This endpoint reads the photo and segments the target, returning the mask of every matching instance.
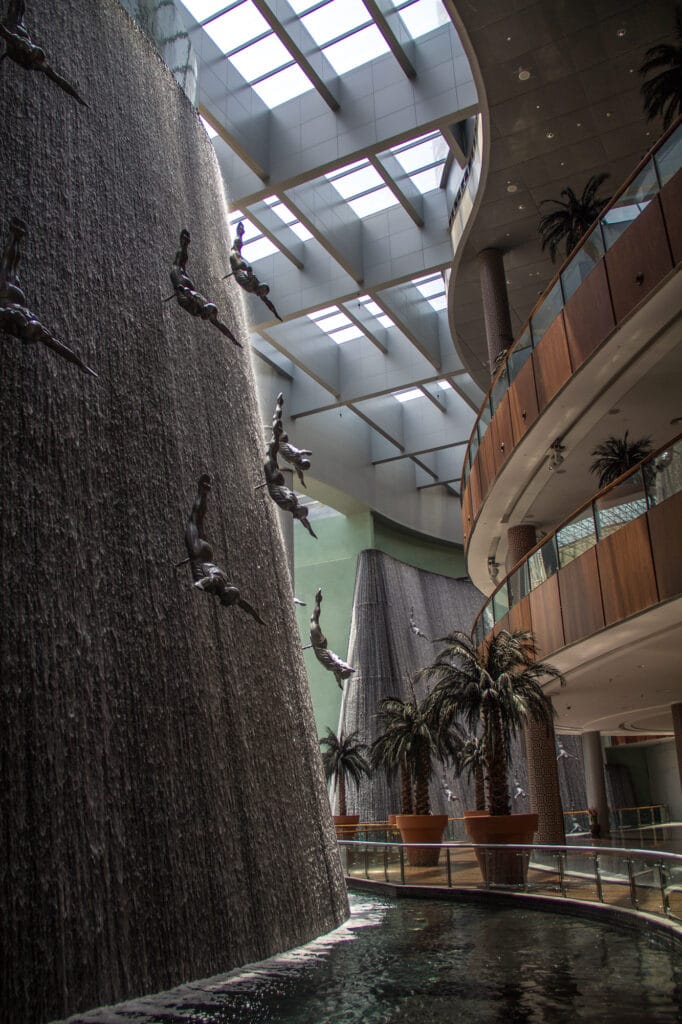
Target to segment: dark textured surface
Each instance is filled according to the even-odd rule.
[[[412,567],[374,549],[360,553],[358,560],[348,660],[357,667],[357,672],[345,685],[339,726],[347,733],[357,729],[364,743],[371,743],[382,729],[377,714],[381,698],[395,695],[404,700],[411,698],[410,682],[418,670],[433,662],[441,646],[415,635],[410,628],[410,613],[413,608],[415,624],[429,637],[440,637],[457,628],[468,633],[485,598],[467,578],[454,579]],[[399,780],[388,783],[383,772],[375,772],[370,780],[363,780],[358,791],[351,784],[347,793],[349,813],[359,813],[362,821],[379,821],[400,810]],[[461,817],[462,810],[475,807],[473,786],[462,777],[456,777],[452,769],[437,764],[430,788],[431,813],[446,813],[452,817]],[[563,804],[566,810],[584,808],[585,802],[580,737],[562,736],[561,743],[570,756],[559,760],[559,775]],[[527,773],[521,738],[514,743],[510,780],[513,811],[521,814],[529,810]],[[422,681],[414,687],[419,699],[426,694],[429,685]],[[459,822],[451,825],[452,835],[463,838],[465,833]]]
[[[91,107],[83,109],[45,78],[5,61],[0,65],[0,234],[16,214],[30,225],[19,275],[31,307],[47,326],[101,375],[95,382],[46,350],[0,335],[0,465],[2,580],[0,591],[1,736],[0,743],[0,1018],[4,1024],[30,1024],[220,971],[302,942],[335,926],[346,914],[346,902],[322,777],[276,511],[260,483],[263,442],[248,350],[239,351],[212,327],[163,299],[171,293],[169,272],[181,227],[191,230],[190,272],[243,342],[246,332],[237,285],[220,282],[229,261],[225,203],[213,151],[193,111],[141,32],[114,0],[33,0],[26,24],[57,70],[74,83]],[[214,476],[207,528],[217,559],[269,624],[263,629],[238,609],[225,609],[192,588],[187,566],[176,574],[172,564],[184,557],[183,530],[201,471]]]

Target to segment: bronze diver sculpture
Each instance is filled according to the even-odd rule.
[[[18,266],[21,258],[20,245],[27,231],[26,224],[18,218],[13,218],[10,223],[10,237],[0,259],[0,329],[26,343],[41,343],[88,374],[97,377],[97,373],[90,368],[68,347],[56,339],[28,308],[25,295],[21,288],[18,276]]]
[[[315,596],[315,603],[313,613],[310,620],[310,636],[311,646],[318,661],[329,671],[333,672],[339,688],[343,689],[343,681],[348,678],[356,670],[328,648],[326,638],[319,623],[322,598],[322,590],[318,589]]]
[[[189,231],[182,229],[180,236],[180,248],[176,253],[170,276],[174,289],[174,293],[167,301],[175,297],[180,306],[194,316],[198,316],[214,325],[237,346],[241,348],[241,344],[232,333],[225,323],[219,319],[217,307],[196,290],[193,280],[187,272],[186,267],[190,237]]]
[[[49,65],[45,52],[41,47],[33,43],[23,21],[25,12],[25,0],[10,0],[6,15],[0,23],[0,36],[5,40],[6,50],[0,58],[0,62],[7,57],[25,69],[43,73],[82,105],[89,106],[81,97],[73,86]]]
[[[241,597],[239,589],[229,583],[223,570],[213,562],[213,550],[203,534],[205,516],[207,507],[207,495],[211,488],[211,477],[205,473],[198,481],[198,491],[185,529],[185,540],[194,586],[199,589],[218,598],[221,604],[228,607],[237,604],[260,624],[265,625],[264,621],[254,607]]]
[[[281,436],[283,435],[282,412],[283,395],[279,395],[277,401],[272,426],[272,438],[268,445],[266,460],[264,464],[265,485],[271,498],[283,510],[291,512],[294,519],[298,519],[315,539],[316,535],[308,519],[308,507],[301,504],[295,493],[285,485],[285,479],[278,463],[278,455]]]
[[[270,290],[268,285],[260,282],[254,273],[252,268],[244,259],[241,252],[243,243],[244,225],[240,221],[236,230],[236,237],[230,251],[230,258],[231,272],[225,275],[224,279],[234,276],[238,284],[248,293],[257,295],[280,321],[282,320],[274,305],[267,297]]]

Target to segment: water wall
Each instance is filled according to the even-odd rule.
[[[413,694],[409,684],[419,669],[431,664],[442,646],[427,638],[442,637],[456,628],[468,634],[485,598],[468,578],[454,579],[416,568],[376,550],[361,552],[358,560],[348,661],[358,669],[346,684],[339,725],[345,733],[357,730],[361,739],[369,745],[383,729],[377,713],[381,699],[390,695],[408,701]],[[357,792],[351,783],[348,788],[348,813],[359,813],[362,821],[379,821],[400,810],[399,780],[388,781],[382,772],[374,772],[370,779],[363,779]],[[475,808],[473,784],[464,776],[457,776],[450,766],[437,765],[430,786],[431,812],[459,818],[464,809]],[[563,805],[566,810],[586,807],[580,737],[561,736],[557,752]],[[514,742],[510,775],[510,793],[514,813],[530,811],[526,762],[522,736]],[[423,680],[414,683],[414,693],[421,700],[431,684]],[[464,838],[463,826],[453,822],[450,836]],[[411,627],[410,617],[425,636],[418,636]]]
[[[0,938],[0,1018],[4,1024],[33,1024],[219,972],[296,945],[336,926],[348,913],[318,751],[276,508],[261,488],[264,446],[240,293],[226,274],[229,245],[223,189],[213,150],[192,107],[146,38],[116,0],[31,0],[25,22],[56,70],[76,87],[89,106],[83,107],[45,75],[4,60],[0,65],[0,246],[5,247],[12,216],[28,223],[18,274],[32,312],[100,375],[92,378],[42,344],[26,344],[0,330],[0,477],[2,574],[0,586]],[[267,623],[262,627],[239,607],[228,608],[192,587],[182,537],[201,473],[214,478],[205,527],[215,558]],[[188,269],[245,347],[239,350],[212,325],[172,302],[169,273],[182,227],[191,231]]]

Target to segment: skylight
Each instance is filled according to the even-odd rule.
[[[241,221],[245,227],[242,253],[247,261],[257,261],[280,251],[274,243],[266,236],[246,217],[238,210],[233,210],[228,219],[234,235],[236,226]]]
[[[334,69],[339,74],[343,74],[389,51],[388,45],[377,26],[373,24],[341,40],[323,48],[323,52]]]
[[[393,4],[400,12],[400,17],[412,38],[416,39],[442,25],[448,23],[449,17],[443,6],[441,0],[392,0]]]
[[[436,274],[417,279],[412,282],[417,288],[421,294],[429,303],[434,310],[441,310],[447,307],[447,300],[445,292],[445,286],[443,277],[441,273]]]
[[[396,398],[399,402],[404,403],[420,397],[425,397],[422,391],[418,388],[412,388],[392,393],[394,398]]]
[[[312,89],[313,85],[298,64],[292,64],[259,81],[253,83],[253,89],[271,110],[283,103]]]
[[[372,21],[362,0],[330,0],[330,2],[302,17],[301,21],[317,44],[322,47],[326,44],[362,26],[370,25]]]
[[[364,307],[368,313],[377,318],[380,325],[385,328],[395,326],[394,322],[388,315],[384,314],[380,306],[368,296],[363,296],[358,300],[360,305]]]
[[[227,6],[227,2],[219,2],[219,0],[183,0],[184,5],[190,12],[196,20],[200,22],[210,17]]]
[[[353,324],[351,320],[336,306],[332,306],[307,314],[308,319],[312,321],[333,341],[337,344],[342,344],[348,341],[364,337],[363,332]]]
[[[270,26],[249,0],[245,0],[241,4],[206,23],[204,29],[208,36],[213,40],[223,53],[230,53],[260,36],[268,35],[271,31]],[[216,7],[215,2],[212,6]]]
[[[440,131],[430,133],[410,142],[393,148],[390,152],[405,171],[414,185],[423,195],[439,187],[442,175],[442,171],[448,154],[448,146]]]
[[[327,179],[341,196],[348,201],[348,204],[358,217],[365,217],[397,204],[398,200],[387,187],[378,173],[367,160],[355,163],[326,175]]]
[[[440,380],[436,383],[441,390],[449,390],[447,389],[453,390],[452,386],[450,382],[446,380]]]
[[[313,237],[311,233],[294,215],[284,202],[274,196],[268,197],[265,201],[275,215],[299,237],[303,241],[307,241]]]

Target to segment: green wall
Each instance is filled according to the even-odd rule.
[[[295,595],[306,602],[306,607],[297,606],[296,611],[303,646],[309,643],[309,621],[317,588],[321,586],[323,593],[320,622],[331,650],[343,658],[347,657],[351,622],[357,558],[360,551],[375,548],[413,566],[456,578],[466,574],[462,548],[457,545],[448,545],[399,528],[365,510],[348,516],[339,514],[314,519],[313,527],[318,536],[317,542],[298,526],[294,529]],[[328,727],[337,732],[342,695],[332,674],[323,669],[308,649],[304,654],[318,734],[322,737]]]

